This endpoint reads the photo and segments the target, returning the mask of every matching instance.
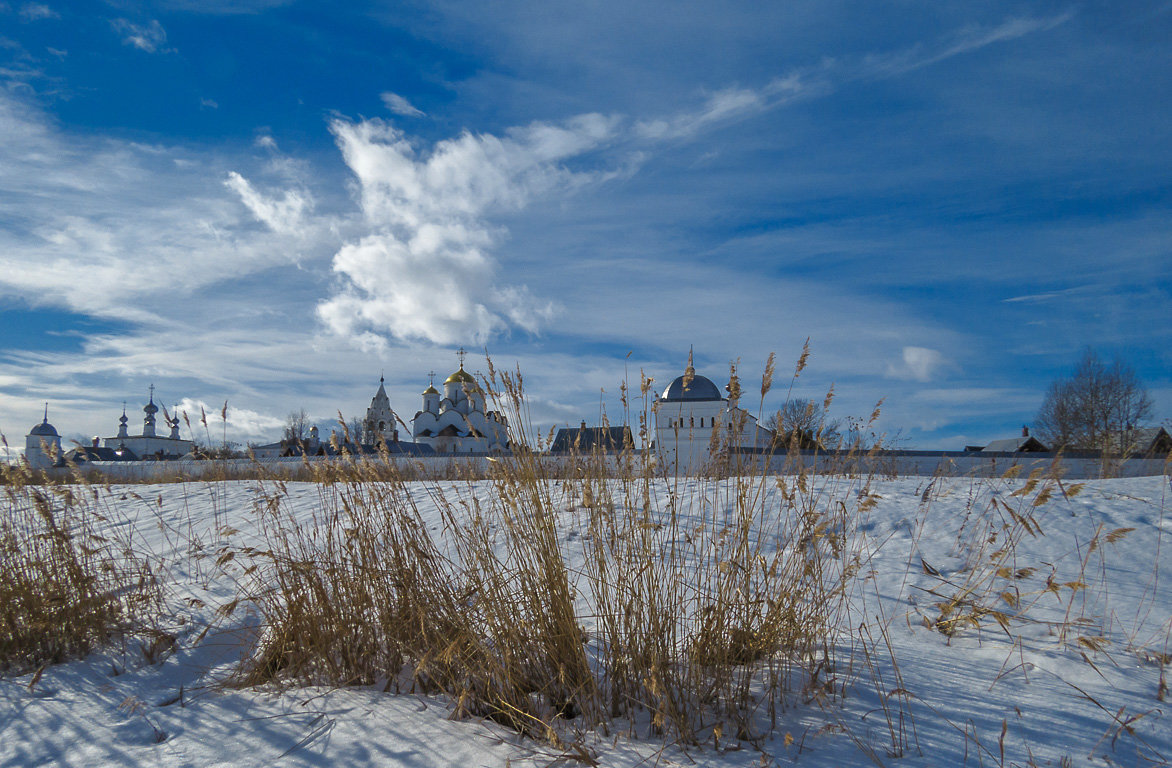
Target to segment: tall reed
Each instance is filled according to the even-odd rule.
[[[24,467],[4,467],[4,512],[0,516],[0,671],[22,671],[80,656],[121,634],[145,628],[157,612],[160,600],[160,588],[146,559],[109,535],[101,533],[98,527],[104,520],[96,489],[84,486],[39,484],[44,480]]]

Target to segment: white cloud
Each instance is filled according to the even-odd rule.
[[[341,291],[318,307],[319,316],[333,332],[348,336],[388,333],[398,338],[427,340],[441,344],[468,341],[483,343],[489,336],[515,326],[534,333],[556,313],[556,306],[533,297],[525,286],[501,285],[496,281],[497,264],[488,251],[500,240],[500,231],[488,223],[491,214],[522,209],[535,195],[563,191],[604,178],[606,174],[570,170],[561,164],[599,147],[615,136],[616,120],[593,114],[580,116],[560,125],[536,123],[509,131],[504,137],[468,134],[436,144],[430,152],[420,153],[401,131],[378,119],[353,123],[337,119],[330,125],[347,163],[358,179],[363,213],[373,232],[356,242],[347,243],[334,258],[334,270],[343,280]]]
[[[899,361],[887,364],[886,374],[890,377],[901,379],[910,379],[921,382],[929,382],[941,368],[947,365],[947,361],[941,353],[935,349],[913,346],[906,346],[902,349]]]
[[[212,404],[196,399],[184,398],[175,408],[180,417],[182,434],[187,438],[189,425],[192,438],[200,442],[216,444],[225,438],[239,442],[260,437],[271,437],[280,432],[285,422],[282,418],[235,406],[229,401]]]
[[[306,213],[312,209],[313,203],[311,196],[306,192],[295,190],[286,190],[280,199],[267,197],[254,189],[250,182],[238,173],[234,171],[229,173],[225,185],[239,195],[242,201],[258,220],[266,224],[275,232],[282,234],[297,234],[303,231]]]
[[[170,49],[163,49],[167,39],[165,30],[157,20],[152,20],[146,24],[137,24],[127,19],[119,18],[111,21],[112,26],[116,32],[122,36],[123,44],[132,46],[148,53],[166,52]]]
[[[410,117],[420,117],[425,116],[423,112],[414,106],[405,98],[397,94],[389,92],[383,92],[380,96],[387,109],[393,113],[398,115]]]
[[[200,103],[201,109],[218,109],[219,107],[218,102],[212,99],[208,98],[200,98]]]

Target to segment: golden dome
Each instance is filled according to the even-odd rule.
[[[444,384],[455,383],[465,383],[475,385],[475,379],[461,367],[458,371],[449,376],[445,381]]]
[[[434,394],[436,395],[440,394],[433,385],[429,385],[429,387],[421,394],[428,395]]]

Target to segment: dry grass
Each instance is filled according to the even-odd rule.
[[[128,550],[124,544],[98,534],[95,524],[104,519],[95,494],[85,487],[30,484],[40,478],[19,467],[4,467],[6,515],[0,516],[0,671],[20,672],[79,656],[123,633],[144,628],[159,606],[159,588],[147,562]]]
[[[652,454],[629,450],[616,457],[582,456],[554,465],[524,447],[540,439],[523,431],[527,420],[520,376],[491,370],[483,385],[514,426],[514,455],[492,462],[488,480],[425,484],[427,497],[381,463],[357,462],[321,478],[321,506],[313,519],[299,521],[285,509],[283,482],[270,482],[261,512],[266,534],[263,548],[240,551],[255,579],[242,598],[259,605],[265,630],[237,678],[246,686],[278,680],[317,684],[355,684],[444,692],[455,700],[457,713],[485,716],[555,742],[564,739],[569,720],[586,729],[618,723],[691,744],[733,739],[756,741],[775,729],[790,697],[833,695],[826,676],[831,668],[846,588],[858,564],[852,541],[854,521],[873,502],[865,493],[831,504],[835,489],[803,473],[787,480],[711,471],[704,479],[666,478]],[[638,424],[645,439],[651,420],[650,381],[644,381]],[[442,531],[427,530],[420,504],[434,504],[444,522]],[[570,572],[568,561],[586,563],[581,572]]]
[[[623,731],[687,745],[763,744],[771,735],[790,731],[789,708],[814,702],[834,713],[855,682],[870,681],[883,725],[863,734],[837,722],[876,763],[917,750],[915,691],[907,691],[889,629],[899,617],[883,614],[885,598],[868,603],[868,558],[880,544],[859,533],[878,497],[861,465],[875,466],[876,448],[853,443],[842,452],[841,474],[811,473],[791,445],[788,475],[772,475],[717,442],[714,462],[693,475],[667,475],[652,452],[578,455],[552,462],[540,453],[543,437],[531,432],[519,374],[491,370],[482,387],[511,424],[514,455],[486,461],[475,476],[454,463],[449,477],[426,477],[411,463],[364,456],[345,462],[302,462],[291,477],[273,477],[258,464],[260,544],[216,549],[217,564],[243,575],[239,598],[221,609],[222,616],[253,605],[261,616],[253,651],[235,671],[236,685],[353,685],[447,694],[457,716],[485,717],[558,745],[589,763],[582,733]],[[913,565],[933,602],[922,629],[952,638],[994,631],[1018,651],[1043,623],[1063,649],[1094,664],[1120,634],[1104,601],[1108,590],[1104,552],[1132,532],[1101,529],[1076,555],[1045,563],[1022,560],[1023,540],[1044,537],[1053,503],[1076,498],[1082,486],[1063,482],[1058,464],[1021,480],[1014,474],[972,482],[974,503],[965,517],[932,523],[949,526],[964,564],[943,574],[923,559]],[[36,485],[28,472],[4,470],[10,515],[0,522],[0,668],[26,669],[77,655],[143,622],[157,606],[159,589],[144,561],[119,544],[98,538],[91,522],[111,513],[86,485]],[[1157,697],[1165,697],[1170,623],[1144,616],[1133,621],[1129,651],[1162,667]],[[656,413],[651,381],[643,377],[630,401],[623,387],[624,419],[647,445]],[[319,501],[309,518],[295,513],[286,484],[291,479],[315,481]],[[1004,729],[996,747],[978,737],[962,730],[989,760],[1004,759]],[[923,491],[916,530],[929,519],[934,482]],[[760,383],[762,402],[775,379],[772,358]]]

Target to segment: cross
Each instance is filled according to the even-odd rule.
[[[153,394],[155,387],[153,383],[152,383],[149,388],[150,394],[150,402],[153,402]]]
[[[460,368],[463,369],[464,361],[466,355],[466,351],[461,347],[457,353],[460,363]]]
[[[429,384],[434,387],[434,379],[436,375],[435,371],[433,370],[428,373],[429,379]]]

